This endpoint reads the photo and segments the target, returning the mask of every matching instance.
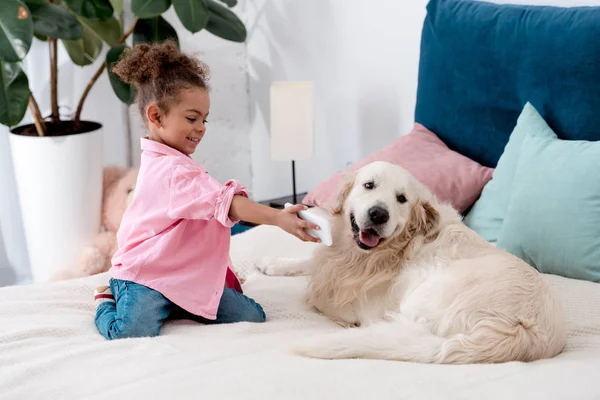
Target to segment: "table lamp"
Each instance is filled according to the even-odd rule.
[[[313,152],[314,120],[313,91],[313,82],[298,82],[280,81],[271,83],[270,94],[270,135],[271,159],[279,161],[291,161],[292,171],[293,204],[297,204],[295,161],[311,159]]]

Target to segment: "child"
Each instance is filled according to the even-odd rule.
[[[118,250],[112,260],[110,285],[98,288],[95,295],[97,307],[95,322],[100,333],[107,339],[157,336],[166,318],[186,318],[204,323],[265,322],[265,314],[261,306],[243,294],[237,279],[230,269],[230,227],[238,220],[274,225],[305,241],[317,241],[303,230],[317,227],[298,218],[296,213],[305,207],[298,205],[282,212],[253,202],[247,198],[247,189],[233,179],[222,186],[190,157],[204,137],[210,104],[207,82],[208,69],[204,64],[180,52],[174,42],[168,41],[160,44],[139,45],[126,52],[112,69],[123,81],[136,85],[139,110],[147,123],[149,135],[141,140],[142,156],[134,199],[126,211],[118,232]]]

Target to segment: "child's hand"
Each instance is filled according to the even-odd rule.
[[[298,212],[308,208],[300,204],[299,204],[280,211],[276,221],[276,225],[285,231],[295,236],[303,241],[314,242],[320,243],[320,240],[308,234],[304,229],[309,229],[320,230],[319,226],[300,219],[297,215]]]

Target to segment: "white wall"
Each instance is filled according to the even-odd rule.
[[[420,31],[425,13],[426,0],[395,1],[391,0],[354,1],[332,0],[294,1],[290,0],[248,0],[246,12],[249,30],[248,51],[250,82],[253,194],[258,200],[291,194],[291,168],[289,162],[271,162],[269,152],[269,86],[273,80],[313,80],[315,84],[315,154],[313,159],[296,163],[298,191],[308,191],[326,177],[387,144],[410,129],[413,119],[417,79]]]

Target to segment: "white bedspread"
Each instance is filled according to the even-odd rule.
[[[59,284],[6,288],[0,290],[0,399],[235,399],[403,399],[600,399],[600,285],[551,276],[547,277],[564,300],[568,317],[569,338],[567,351],[555,359],[525,364],[445,366],[366,360],[325,361],[300,358],[286,352],[286,347],[304,337],[342,329],[309,310],[301,301],[305,287],[304,278],[273,278],[250,274],[244,290],[263,305],[268,315],[268,323],[205,326],[188,321],[168,322],[158,338],[132,339],[108,342],[97,333],[93,322],[94,310],[92,295],[95,286],[106,282],[107,275],[93,277]],[[263,255],[295,257],[307,256],[313,248],[272,228],[260,227],[233,238],[232,257],[237,269],[248,274],[254,260]]]

